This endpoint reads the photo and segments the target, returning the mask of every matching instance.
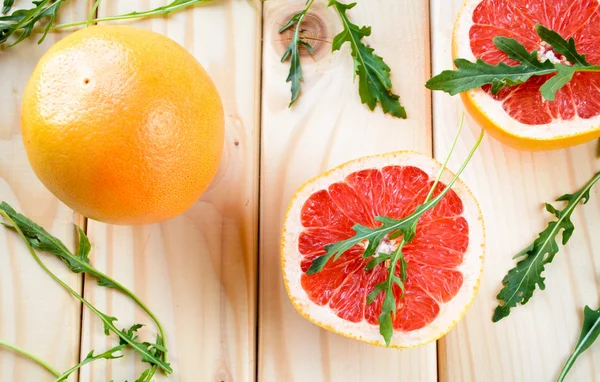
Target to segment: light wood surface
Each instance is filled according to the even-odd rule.
[[[439,361],[440,381],[526,381],[539,382],[555,380],[579,336],[584,306],[597,307],[599,302],[600,249],[600,219],[600,191],[594,191],[588,204],[577,209],[573,216],[575,232],[568,245],[557,254],[553,262],[546,267],[546,290],[535,292],[534,296],[526,305],[515,308],[508,317],[494,324],[491,319],[503,277],[515,264],[514,255],[530,244],[553,217],[543,209],[543,203],[552,201],[561,195],[578,190],[600,167],[600,162],[595,157],[595,142],[565,150],[531,153],[512,149],[487,136],[462,177],[480,202],[486,224],[487,238],[486,260],[480,290],[472,307],[457,327],[439,342]],[[451,36],[455,18],[462,5],[462,0],[431,0],[433,74],[452,67],[451,52]],[[464,107],[458,98],[435,92],[433,98],[435,155],[439,160],[446,155]],[[568,377],[569,381],[600,381],[600,348],[597,344],[580,357]],[[463,132],[458,149],[450,162],[450,168],[458,168],[481,130],[473,120],[467,119],[468,128]]]
[[[80,322],[80,305],[37,265],[16,233],[0,228],[0,338],[37,354],[55,368],[65,370],[78,362]],[[74,234],[73,223],[79,221],[78,217],[51,194],[36,177],[28,163],[20,132],[20,104],[25,85],[38,60],[48,48],[66,34],[50,34],[40,46],[35,38],[24,42],[20,46],[0,51],[0,173],[0,201],[5,201],[46,228],[72,248],[74,244]],[[0,381],[49,381],[49,372],[20,356],[0,347]],[[54,272],[76,290],[81,290],[81,277],[73,274],[56,258],[45,254],[40,257]],[[62,22],[85,18],[88,12],[87,2],[83,1],[64,6],[61,18]],[[29,5],[17,2],[15,9]]]
[[[166,35],[181,44],[199,60],[215,82],[223,100],[226,118],[226,146],[221,168],[210,188],[195,205],[182,215],[165,223],[139,227],[111,226],[89,220],[88,231],[94,247],[93,263],[131,288],[161,319],[167,332],[169,359],[175,372],[168,381],[245,381],[253,379],[255,372],[256,272],[258,191],[258,125],[261,4],[259,0],[247,1],[230,0],[214,2],[163,18],[134,22],[136,26],[150,29]],[[120,326],[127,327],[135,322],[152,323],[121,294],[94,286],[94,280],[87,278],[85,285],[85,296],[102,310],[121,318]],[[145,368],[137,357],[125,357],[122,362],[96,363],[90,368],[83,368],[81,381],[134,380]],[[108,341],[102,332],[102,324],[84,310],[83,323],[82,357],[91,349],[102,349],[115,344],[114,338]],[[119,14],[164,5],[165,1],[140,1],[104,1],[99,9],[99,16]],[[146,336],[156,332],[154,326],[150,325],[143,330]]]
[[[348,339],[321,329],[301,317],[292,306],[283,286],[279,256],[280,236],[283,217],[291,196],[301,184],[331,167],[363,155],[408,149],[431,153],[430,101],[423,84],[429,76],[429,54],[428,1],[412,1],[382,0],[375,2],[361,2],[347,14],[359,25],[373,25],[372,36],[367,40],[393,69],[394,88],[400,95],[410,117],[403,121],[384,115],[380,109],[371,112],[360,103],[353,77],[353,65],[348,46],[332,55],[330,41],[342,29],[336,12],[317,1],[311,13],[316,17],[303,25],[307,36],[325,41],[315,43],[315,57],[306,56],[302,59],[304,74],[301,97],[291,110],[287,108],[290,97],[289,84],[285,83],[288,65],[280,65],[279,60],[287,42],[276,32],[289,17],[304,6],[304,1],[277,1],[264,2],[263,48],[260,263],[259,322],[259,380],[267,382],[342,381],[375,381],[379,380],[436,381],[436,345],[432,344],[421,348],[400,351],[383,349]]]
[[[348,46],[331,55],[331,40],[342,28],[336,12],[316,0],[302,32],[316,48],[314,56],[302,55],[304,80],[299,101],[289,110],[288,65],[279,62],[290,36],[276,33],[292,14],[303,8],[306,0],[217,0],[168,16],[132,22],[136,26],[154,30],[179,42],[203,64],[217,85],[225,106],[227,139],[222,165],[208,192],[189,211],[165,223],[138,227],[113,226],[88,220],[87,229],[92,245],[91,262],[134,291],[157,315],[165,327],[174,374],[167,380],[186,382],[339,382],[367,381],[454,382],[554,381],[575,343],[581,326],[583,306],[598,306],[600,285],[600,191],[594,191],[588,204],[574,212],[574,237],[546,269],[546,291],[536,291],[534,299],[497,324],[490,322],[502,278],[515,263],[512,256],[531,242],[552,216],[543,211],[543,203],[580,187],[600,168],[593,143],[559,151],[536,153],[515,151],[487,136],[462,178],[480,202],[486,223],[487,247],[485,268],[479,294],[463,320],[442,340],[418,349],[390,350],[360,343],[320,329],[300,316],[289,301],[282,282],[279,254],[281,226],[290,197],[302,183],[327,169],[359,156],[405,149],[423,152],[444,159],[464,108],[458,98],[439,93],[432,95],[422,86],[430,76],[452,66],[450,51],[452,27],[463,0],[361,1],[348,15],[357,25],[373,25],[372,36],[366,39],[392,68],[392,81],[408,112],[408,120],[396,119],[360,104]],[[101,323],[42,272],[13,233],[0,228],[0,338],[29,349],[62,371],[94,349],[98,352],[116,344],[115,338],[104,336]],[[40,55],[62,35],[52,33],[40,47],[32,40],[0,53],[0,200],[5,200],[72,246],[74,242],[72,223],[84,221],[59,202],[42,186],[29,167],[19,132],[20,101],[25,84]],[[147,316],[122,294],[95,285],[95,279],[75,277],[57,260],[44,255],[44,261],[102,311],[119,317],[119,328],[143,322],[142,337],[149,339],[156,329]],[[125,359],[97,362],[69,380],[85,382],[135,380],[144,368],[138,356],[126,351]],[[0,347],[0,382],[53,381],[47,371]],[[600,381],[600,347],[595,345],[579,358],[567,381]],[[101,1],[99,17],[159,7],[173,0]],[[474,142],[480,128],[469,118],[449,167],[456,170]],[[65,2],[62,21],[87,18],[91,1]]]

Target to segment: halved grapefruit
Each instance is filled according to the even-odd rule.
[[[284,281],[290,299],[300,314],[317,325],[342,335],[380,346],[386,345],[379,331],[378,321],[383,299],[383,293],[371,304],[367,304],[367,296],[387,275],[388,264],[382,263],[369,272],[364,270],[369,260],[362,257],[366,243],[355,246],[344,254],[336,261],[330,260],[321,272],[310,275],[306,273],[313,259],[325,253],[324,246],[355,236],[352,226],[357,223],[371,227],[379,226],[374,217],[385,216],[397,219],[405,217],[414,212],[416,206],[423,203],[441,167],[437,161],[418,153],[404,151],[357,159],[330,170],[302,186],[292,199],[284,223],[281,258]],[[394,290],[397,303],[391,347],[409,347],[421,345],[439,338],[449,331],[465,313],[477,291],[483,264],[484,248],[484,226],[478,203],[464,184],[458,180],[436,207],[425,213],[419,221],[414,240],[403,249],[407,263],[407,278],[403,297],[399,287]],[[385,238],[379,246],[378,252],[391,253],[400,241]],[[454,176],[446,169],[441,180],[446,182]],[[444,183],[439,183],[435,195],[445,188]]]
[[[535,150],[562,148],[585,142],[600,136],[600,73],[576,73],[572,81],[557,92],[555,101],[551,102],[542,98],[539,88],[549,77],[533,77],[524,84],[504,89],[496,96],[492,96],[488,87],[471,90],[460,94],[468,111],[485,129],[502,142],[518,148]],[[490,64],[504,62],[510,65],[517,64],[494,46],[492,39],[497,35],[516,39],[530,51],[537,50],[541,59],[561,59],[560,55],[553,52],[552,47],[541,41],[534,28],[538,23],[558,32],[564,39],[574,38],[578,52],[585,54],[589,63],[600,65],[600,6],[598,0],[467,0],[456,22],[453,38],[453,57],[474,60],[479,58]]]

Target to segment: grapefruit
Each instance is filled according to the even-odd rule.
[[[441,166],[436,160],[417,153],[405,151],[357,159],[326,172],[302,186],[293,197],[284,222],[281,257],[284,282],[291,301],[300,314],[317,325],[342,335],[380,346],[385,346],[378,324],[384,294],[367,305],[367,296],[387,275],[388,264],[383,263],[368,271],[364,270],[369,260],[362,257],[366,243],[355,246],[344,254],[336,261],[330,260],[321,272],[310,275],[306,273],[313,259],[325,253],[324,246],[355,236],[352,226],[357,223],[370,227],[379,226],[374,217],[385,216],[397,219],[408,216],[424,201],[432,186]],[[414,240],[403,248],[408,267],[404,296],[399,288],[394,289],[397,304],[391,347],[408,347],[420,345],[436,340],[449,331],[465,313],[477,291],[483,264],[484,248],[484,230],[482,216],[477,202],[464,184],[458,181],[436,207],[425,213],[419,221]],[[397,247],[399,239],[391,240],[387,237],[376,251],[390,253]],[[446,170],[441,180],[447,181],[454,176]],[[441,182],[436,189],[437,194],[446,187]],[[395,270],[400,277],[400,269]]]
[[[224,114],[219,94],[208,74],[191,54],[171,39],[153,32],[128,26],[94,26],[76,32],[56,43],[39,61],[25,89],[22,106],[21,127],[24,144],[31,166],[44,185],[69,207],[88,217],[105,222],[121,224],[145,224],[168,219],[182,212],[197,200],[210,183],[219,166],[224,140]]]
[[[525,149],[551,149],[567,147],[600,137],[600,73],[580,73],[575,74],[574,79],[557,92],[555,101],[551,102],[542,98],[539,88],[550,76],[534,77],[523,84],[503,89],[499,94],[492,96],[488,86],[461,93],[464,104],[472,116],[496,138],[514,147]],[[502,36],[516,39],[530,51],[537,50],[542,59],[560,59],[560,55],[540,39],[534,30],[537,23],[556,31],[565,39],[574,38],[578,52],[585,54],[589,63],[600,65],[600,8],[598,0],[467,0],[456,22],[453,37],[453,58],[463,58],[474,61],[477,57],[490,64],[502,62],[512,65],[518,64],[496,48],[492,41],[494,36]]]

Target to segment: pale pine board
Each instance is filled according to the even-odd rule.
[[[342,25],[334,10],[325,8],[323,1],[317,1],[311,11],[317,18],[303,24],[308,36],[328,40],[315,45],[315,58],[303,57],[304,80],[301,97],[291,110],[287,108],[290,96],[289,83],[285,82],[289,65],[278,62],[287,44],[277,32],[290,16],[302,8],[305,1],[270,0],[264,3],[263,48],[260,264],[259,317],[259,382],[349,381],[377,381],[381,380],[436,381],[436,344],[403,351],[375,347],[322,330],[301,317],[292,306],[283,286],[279,256],[281,225],[289,201],[299,185],[329,168],[360,156],[404,149],[417,150],[431,155],[430,99],[423,85],[429,75],[429,29],[427,1],[382,0],[375,2],[362,2],[348,14],[359,25],[373,25],[373,35],[367,40],[392,68],[394,87],[400,95],[409,115],[408,121],[382,115],[381,109],[371,112],[358,100],[357,83],[353,83],[353,66],[348,47],[332,55],[330,42]]]
[[[600,193],[597,188],[592,193],[590,202],[576,211],[573,217],[576,230],[568,246],[560,251],[546,270],[546,291],[537,291],[528,303],[513,310],[509,317],[495,324],[491,320],[502,278],[515,263],[511,258],[534,240],[552,216],[543,210],[543,203],[555,199],[562,194],[576,192],[600,167],[600,163],[594,156],[595,142],[570,149],[535,153],[519,151],[502,145],[491,137],[486,137],[462,178],[480,201],[486,223],[487,245],[485,267],[479,293],[472,307],[458,326],[439,343],[440,381],[527,381],[538,382],[555,380],[563,364],[574,347],[581,327],[583,306],[587,304],[594,308],[598,306],[600,263]],[[462,4],[461,0],[432,0],[432,16],[433,72],[437,73],[451,67],[451,35],[455,17]],[[435,150],[437,159],[442,159],[446,155],[463,109],[459,98],[436,92],[433,97]],[[569,381],[600,381],[600,369],[597,362],[600,357],[600,348],[595,344],[578,361],[568,377]],[[463,133],[457,149],[449,164],[453,170],[459,167],[479,132],[479,127],[473,120],[467,118],[467,127]]]
[[[66,370],[78,362],[81,305],[45,273],[33,259],[16,233],[0,227],[0,338],[17,345],[35,354],[58,370]],[[20,113],[23,90],[38,60],[48,48],[66,34],[50,33],[41,45],[37,45],[38,35],[6,50],[0,50],[0,82],[3,90],[0,94],[0,193],[0,200],[5,201],[41,225],[71,248],[75,245],[73,223],[82,220],[57,200],[38,180],[28,162],[20,132]],[[54,377],[46,370],[29,360],[0,347],[0,381],[54,381]],[[81,290],[81,277],[70,272],[61,261],[51,255],[41,254],[41,259],[62,279],[76,290]],[[63,6],[59,22],[85,18],[88,12],[87,0]],[[16,2],[16,8],[29,7],[30,3]]]
[[[224,103],[226,119],[226,151],[219,173],[210,188],[194,206],[180,216],[165,223],[138,227],[112,226],[89,220],[88,230],[93,244],[92,262],[130,288],[155,312],[166,328],[170,362],[175,372],[168,381],[251,381],[255,376],[256,256],[258,188],[258,120],[261,1],[223,0],[175,14],[168,17],[135,22],[136,26],[147,28],[166,35],[181,44],[199,59],[216,83]],[[150,320],[122,295],[94,285],[94,280],[86,278],[85,295],[101,309],[120,318],[119,327],[126,327],[135,322],[150,324]],[[97,362],[90,368],[83,368],[81,381],[134,380],[144,368],[138,357],[129,352],[124,359],[114,362]],[[82,356],[92,349],[104,349],[117,341],[113,338],[107,341],[98,319],[84,312]],[[114,1],[102,3],[98,15],[112,15],[164,5],[171,1]],[[144,332],[146,336],[156,331],[152,324]]]

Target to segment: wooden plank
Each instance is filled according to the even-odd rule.
[[[0,228],[0,339],[13,343],[35,354],[58,370],[66,370],[78,362],[81,305],[45,273],[35,262],[18,236],[4,228]],[[39,35],[29,39],[12,48],[0,50],[0,81],[3,90],[0,96],[0,194],[0,200],[5,201],[44,227],[71,247],[75,245],[73,223],[80,220],[73,212],[61,203],[42,185],[33,172],[27,159],[20,132],[20,110],[23,90],[38,60],[51,45],[66,35],[66,33],[50,33],[41,45],[36,44]],[[0,347],[0,381],[50,381],[55,379],[46,370],[29,360]],[[42,259],[55,273],[76,290],[81,289],[81,277],[73,274],[57,259],[50,255],[41,255]],[[59,22],[87,18],[88,2],[78,2],[65,5],[61,10]],[[16,2],[19,7],[31,4]]]
[[[543,209],[543,202],[551,201],[565,193],[574,191],[584,184],[600,166],[594,155],[594,143],[565,150],[535,153],[518,151],[503,145],[487,136],[462,178],[471,188],[482,206],[488,235],[485,268],[479,294],[464,320],[439,343],[440,381],[554,381],[579,336],[584,305],[598,306],[600,259],[600,237],[596,234],[600,227],[600,194],[594,190],[590,202],[575,213],[573,219],[576,229],[569,245],[560,252],[546,270],[546,291],[537,291],[527,305],[517,307],[509,317],[494,325],[491,320],[502,278],[515,263],[512,256],[530,244],[551,218]],[[455,17],[463,1],[432,0],[432,20],[433,72],[437,73],[451,67],[451,35]],[[460,99],[436,92],[433,97],[435,152],[438,159],[446,154],[463,109]],[[594,346],[579,358],[568,379],[572,381],[589,381],[600,380],[600,369],[597,364],[600,354],[600,347]],[[451,168],[457,168],[474,142],[479,129],[475,122],[468,118],[468,127],[461,137],[459,148],[450,163]]]
[[[166,327],[170,361],[175,372],[168,381],[251,381],[255,376],[256,255],[258,189],[258,119],[261,4],[259,0],[245,1],[224,0],[176,13],[168,17],[135,22],[136,26],[147,28],[166,35],[181,44],[197,57],[216,83],[224,103],[226,119],[226,150],[219,173],[210,188],[194,206],[180,216],[165,223],[138,227],[113,226],[90,221],[88,229],[93,245],[93,263],[130,288],[156,313]],[[148,319],[120,294],[95,286],[92,279],[86,279],[85,296],[102,310],[120,318],[119,325],[125,327],[135,322],[150,323]],[[85,381],[116,380],[134,380],[144,368],[138,357],[129,353],[121,362],[97,363],[81,372],[81,379]],[[100,322],[85,312],[83,328],[82,354],[92,349],[105,349],[116,341],[106,341]],[[100,16],[118,14],[164,5],[167,1],[137,1],[103,2],[99,10]],[[156,329],[150,325],[145,330],[145,336]]]
[[[330,41],[342,27],[335,10],[326,8],[323,2],[316,2],[304,24],[305,34],[313,39],[315,51],[314,59],[302,57],[304,78],[301,97],[292,109],[287,108],[290,96],[289,83],[285,82],[289,66],[278,62],[287,44],[277,32],[289,17],[304,6],[304,0],[270,1],[264,3],[263,49],[260,263],[259,313],[259,381],[370,381],[381,380],[436,381],[436,345],[432,344],[422,348],[401,351],[379,348],[348,339],[320,329],[301,317],[292,306],[283,287],[279,257],[281,227],[285,210],[292,195],[301,184],[331,167],[364,155],[404,149],[412,149],[431,154],[430,99],[423,85],[430,74],[429,55],[428,1],[412,1],[382,0],[375,2],[360,2],[348,14],[358,25],[373,25],[372,36],[367,40],[392,68],[394,88],[399,92],[410,118],[402,121],[382,114],[381,109],[371,112],[360,103],[353,77],[353,66],[347,46],[332,56]]]

